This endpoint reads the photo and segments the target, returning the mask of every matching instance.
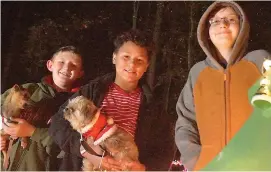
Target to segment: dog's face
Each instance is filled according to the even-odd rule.
[[[27,107],[28,102],[30,98],[30,95],[28,91],[24,88],[16,84],[12,87],[11,92],[12,95],[11,102],[9,103],[13,104],[17,104],[18,106],[18,108],[23,109]]]
[[[28,105],[30,100],[30,95],[27,89],[24,88],[16,84],[11,88],[11,89],[8,96],[6,98],[4,104],[3,110],[3,114],[6,118],[13,117],[17,117],[19,114],[20,116],[20,110],[27,108]]]
[[[86,98],[82,96],[79,96],[75,98],[71,100],[70,100],[68,104],[64,110],[64,118],[69,121],[72,127],[80,133],[81,133],[81,129],[83,128],[90,123],[93,119],[95,115],[99,110],[94,104],[93,102]]]

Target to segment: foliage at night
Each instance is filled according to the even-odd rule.
[[[175,149],[174,138],[174,126],[176,119],[175,105],[181,90],[186,81],[189,69],[197,62],[204,59],[205,55],[198,44],[196,32],[198,22],[201,16],[206,9],[212,2],[195,2],[191,1],[167,2],[136,1],[118,2],[73,2],[1,2],[2,12],[1,19],[2,23],[1,86],[1,93],[16,83],[20,84],[28,82],[38,82],[42,76],[46,75],[47,71],[45,67],[46,61],[52,56],[53,52],[61,46],[70,45],[74,45],[80,48],[85,62],[85,81],[113,71],[112,57],[113,49],[113,39],[119,33],[133,27],[146,31],[150,37],[152,37],[156,46],[155,61],[153,68],[155,72],[153,88],[156,102],[156,107],[153,112],[157,117],[157,126],[147,126],[152,127],[155,131],[153,135],[154,148],[151,156],[155,157],[155,162],[150,162],[156,165],[157,170],[167,170],[173,157],[173,153]],[[251,2],[239,2],[247,14],[251,25],[251,30],[248,50],[265,49],[271,52],[271,36],[270,32],[271,28],[271,2]]]

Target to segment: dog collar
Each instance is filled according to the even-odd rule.
[[[0,117],[1,119],[1,123],[2,123],[0,127],[1,131],[3,128],[2,124],[3,126],[8,120],[8,119],[1,115]]]
[[[107,119],[105,115],[101,114],[97,113],[96,115],[98,114],[97,119],[82,129],[82,134],[84,138],[92,137],[94,141],[94,145],[97,145],[110,136],[116,131],[117,127],[115,124],[109,124],[107,123]]]
[[[82,131],[83,137],[87,138],[91,136],[92,137],[93,137],[95,141],[95,139],[98,135],[101,130],[107,125],[107,121],[106,117],[102,114],[98,113],[96,113],[94,119],[93,118],[92,122],[82,129]]]
[[[2,123],[0,128],[2,129],[3,128],[2,125],[8,123],[8,122],[12,122],[11,118],[7,118],[3,115],[0,115],[1,119],[1,121]]]
[[[106,125],[104,128],[98,135],[95,139],[94,141],[94,145],[98,145],[103,141],[109,137],[113,134],[114,134],[117,129],[117,125],[116,124],[112,124],[110,125]]]

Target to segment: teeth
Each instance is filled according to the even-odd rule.
[[[125,70],[130,73],[136,73],[134,72],[129,70]]]
[[[65,76],[70,77],[70,75],[69,74],[64,72],[60,72],[61,74]]]

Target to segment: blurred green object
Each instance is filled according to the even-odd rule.
[[[240,130],[233,138],[225,148],[204,168],[201,170],[212,171],[236,171],[240,170],[245,171],[271,171],[271,109],[269,104],[264,101],[257,100],[259,101],[253,103],[254,107],[254,111],[244,125]],[[251,100],[256,93],[261,84],[259,79],[249,90],[249,100]]]
[[[265,98],[264,100],[260,99],[264,96],[259,96],[259,99],[254,101],[253,104],[253,106],[258,107],[260,109],[265,110],[270,108],[271,106],[271,104],[268,100],[267,102]]]

